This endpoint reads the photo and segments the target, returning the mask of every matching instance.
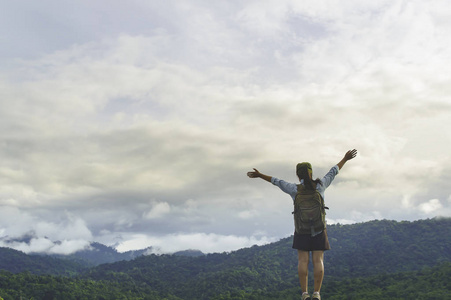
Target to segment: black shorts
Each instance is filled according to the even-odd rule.
[[[330,250],[330,247],[327,235],[327,228],[323,232],[313,237],[309,234],[300,234],[294,233],[293,244],[292,248],[299,250],[308,251],[323,251]]]

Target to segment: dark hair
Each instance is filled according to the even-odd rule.
[[[318,178],[314,180],[312,180],[310,176],[307,168],[299,168],[301,169],[297,170],[297,174],[300,180],[303,180],[304,185],[306,188],[307,189],[311,190],[315,190],[317,184],[322,184],[321,180]]]

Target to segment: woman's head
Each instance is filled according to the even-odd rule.
[[[307,178],[312,178],[312,167],[310,163],[306,162],[301,162],[303,163],[298,163],[296,167],[296,173],[300,180],[302,179],[307,180]]]
[[[296,173],[300,181],[303,181],[304,185],[307,189],[311,189],[313,190],[315,189],[317,184],[321,184],[321,183],[320,179],[312,180],[312,168],[311,164],[307,162],[302,162],[304,163],[298,163],[296,167]]]

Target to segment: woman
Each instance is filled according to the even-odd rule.
[[[320,290],[324,274],[324,268],[323,259],[324,251],[330,249],[326,229],[308,234],[298,234],[295,230],[293,241],[293,248],[298,250],[298,272],[300,284],[303,293],[302,300],[306,300],[315,299],[320,300]],[[353,159],[357,154],[357,150],[353,149],[348,151],[343,158],[338,164],[331,168],[329,172],[321,179],[312,180],[312,168],[310,163],[299,163],[296,167],[296,173],[301,184],[307,189],[317,190],[324,200],[324,192],[347,161]],[[260,173],[255,167],[253,172],[248,172],[247,176],[251,178],[261,178],[279,187],[284,192],[289,194],[294,202],[298,189],[298,185],[293,183],[289,183],[283,180]],[[312,252],[312,256],[314,277],[314,292],[311,299],[308,292],[308,275],[309,253]]]

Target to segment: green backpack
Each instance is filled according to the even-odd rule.
[[[325,209],[329,209],[324,206],[324,201],[320,193],[316,190],[309,190],[304,187],[304,185],[298,185],[298,191],[295,198],[294,205],[294,209],[293,213],[296,233],[301,234],[309,234],[314,235],[314,233],[322,231],[326,228],[326,223],[325,216],[326,214]]]

